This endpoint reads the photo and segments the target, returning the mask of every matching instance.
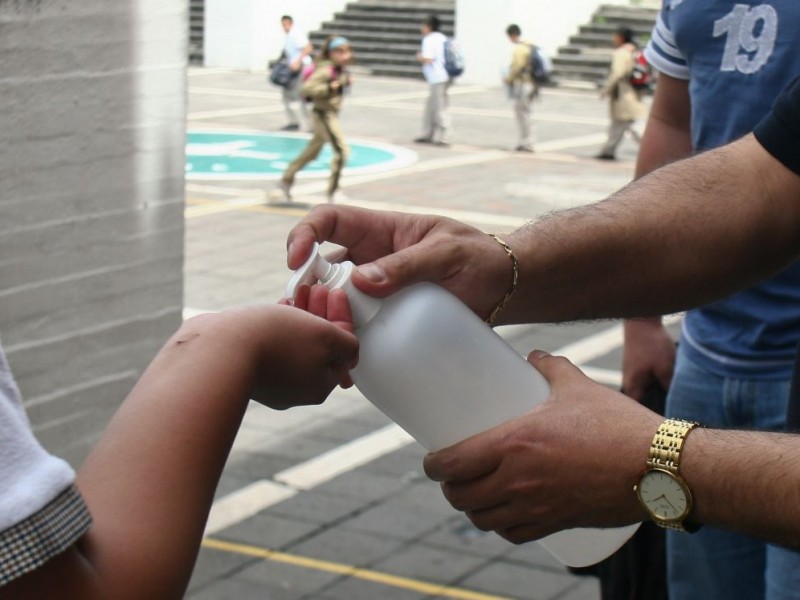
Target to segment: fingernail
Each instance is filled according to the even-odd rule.
[[[535,350],[531,352],[531,356],[535,359],[538,360],[543,358],[549,356],[549,353],[546,352],[541,350]]]
[[[373,263],[368,264],[357,267],[358,272],[364,277],[374,283],[383,283],[386,279],[386,273],[381,267]]]
[[[293,241],[288,244],[287,251],[287,256],[288,260],[291,260],[292,255],[293,257],[293,251],[294,243]]]

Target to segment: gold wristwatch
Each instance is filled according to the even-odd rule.
[[[686,532],[693,532],[700,528],[699,524],[686,522],[693,508],[692,495],[687,483],[679,474],[681,454],[687,436],[699,423],[675,419],[666,419],[659,427],[652,441],[647,462],[647,469],[634,489],[641,503],[653,521],[661,527]]]

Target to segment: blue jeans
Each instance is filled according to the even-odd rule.
[[[777,600],[800,599],[800,553],[766,543],[751,537],[705,526],[695,534],[667,531],[667,569],[670,600],[706,600],[718,598],[728,600]],[[675,372],[666,405],[666,416],[697,421],[707,426],[722,428],[742,428],[780,431],[784,429],[790,381],[786,380],[754,380],[734,379],[717,376],[694,364],[679,349]]]

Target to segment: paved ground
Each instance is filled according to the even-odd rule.
[[[572,575],[536,543],[516,547],[491,534],[480,533],[442,499],[437,486],[424,477],[421,467],[423,451],[355,391],[337,391],[325,405],[280,413],[252,405],[223,477],[189,596],[198,600],[234,598],[349,600],[355,599],[500,598],[591,600],[599,597],[597,581]],[[607,124],[605,104],[590,92],[546,90],[535,106],[536,154],[524,155],[508,151],[516,144],[511,109],[500,88],[456,85],[451,96],[454,132],[450,149],[415,145],[426,89],[422,82],[362,77],[347,100],[341,124],[348,138],[397,144],[418,152],[418,162],[387,174],[343,177],[346,202],[370,207],[439,212],[465,220],[489,231],[505,232],[526,220],[554,209],[596,201],[625,184],[631,175],[637,146],[627,139],[616,163],[594,161]],[[321,179],[300,179],[293,205],[266,205],[263,199],[275,182],[194,180],[187,184],[186,313],[278,299],[287,281],[284,245],[287,232],[312,205],[323,200]],[[267,86],[262,75],[196,68],[189,75],[189,129],[274,131],[285,123],[277,89]],[[536,347],[565,353],[601,382],[618,386],[620,330],[616,323],[505,328],[504,335],[521,353]]]

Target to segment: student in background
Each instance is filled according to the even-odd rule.
[[[332,203],[339,186],[342,171],[349,155],[349,149],[341,132],[338,115],[342,105],[344,95],[351,82],[347,66],[353,59],[353,53],[347,38],[340,36],[328,38],[312,72],[302,87],[302,94],[311,101],[313,108],[312,112],[313,134],[304,150],[286,169],[279,184],[279,191],[286,201],[291,201],[291,190],[297,173],[309,163],[317,158],[326,142],[331,144],[333,155],[327,193],[327,202]]]
[[[514,113],[518,128],[519,136],[515,150],[522,152],[533,152],[530,119],[532,102],[538,92],[530,68],[531,55],[533,51],[533,44],[521,38],[521,28],[515,24],[511,24],[506,28],[506,33],[513,46],[511,61],[507,75],[504,80],[509,89],[509,94],[514,103]]]
[[[630,133],[635,140],[639,143],[639,135],[632,127],[636,119],[640,118],[644,113],[644,107],[640,96],[641,92],[635,89],[629,81],[634,65],[633,52],[637,49],[633,39],[633,33],[628,27],[620,27],[613,35],[614,50],[609,73],[600,93],[601,98],[608,98],[611,123],[609,129],[607,139],[596,158],[603,160],[615,160],[616,150],[626,132]]]
[[[440,19],[435,15],[431,15],[424,20],[421,25],[421,32],[423,36],[421,48],[417,55],[417,59],[422,65],[422,71],[429,87],[429,94],[424,113],[422,135],[413,141],[417,143],[429,143],[439,146],[449,146],[449,136],[451,128],[450,118],[447,112],[448,104],[447,92],[450,84],[450,78],[445,68],[445,50],[446,36],[440,32]]]
[[[292,71],[297,74],[287,86],[283,88],[282,97],[288,121],[287,125],[281,129],[285,131],[298,131],[301,127],[305,130],[308,126],[308,115],[306,107],[300,96],[301,80],[300,76],[303,66],[310,62],[310,57],[313,47],[305,33],[299,31],[295,25],[291,16],[285,14],[281,19],[281,25],[285,33],[285,39],[282,58],[287,62]]]

